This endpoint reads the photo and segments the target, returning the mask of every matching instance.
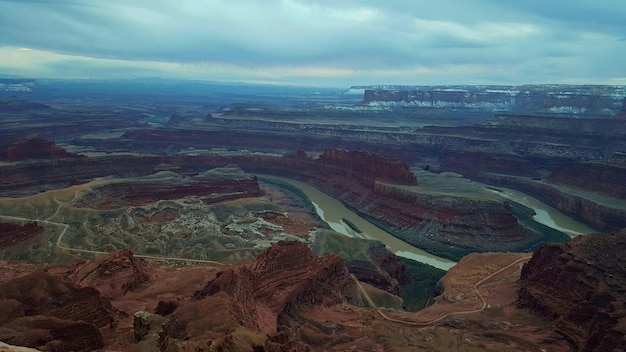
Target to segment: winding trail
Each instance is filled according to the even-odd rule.
[[[431,320],[423,322],[409,321],[388,317],[380,308],[379,309],[364,289],[360,282],[351,274],[353,279],[365,297],[369,305],[375,309],[380,316],[386,320],[412,326],[428,326],[438,322],[450,316],[454,315],[478,313],[486,309],[488,305],[483,295],[479,292],[478,287],[495,276],[512,267],[528,260],[533,256],[529,255],[524,257],[523,257],[516,260],[489,275],[475,283],[472,287],[472,289],[481,302],[481,307],[476,309],[460,311],[450,312]]]
[[[109,252],[72,248],[62,244],[62,240],[67,231],[70,226],[64,223],[49,221],[57,215],[64,204],[73,202],[78,196],[78,189],[74,194],[73,198],[67,202],[62,202],[55,199],[54,200],[58,205],[56,211],[50,216],[44,220],[40,219],[35,219],[3,215],[0,215],[0,218],[23,221],[44,223],[49,225],[58,226],[62,226],[63,228],[56,241],[55,246],[55,250],[63,250],[71,252],[80,253],[94,254],[98,255],[103,254],[109,254]],[[166,261],[180,261],[192,263],[197,263],[210,264],[224,266],[230,266],[230,264],[217,261],[194,259],[175,257],[168,257],[137,254],[133,254],[133,256],[144,259]]]

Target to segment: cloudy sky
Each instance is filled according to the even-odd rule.
[[[0,74],[30,77],[79,78],[133,78],[152,77],[254,82],[345,87],[366,84],[506,84],[547,83],[626,84],[626,0],[276,0],[0,0]]]

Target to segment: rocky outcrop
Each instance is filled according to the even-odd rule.
[[[367,283],[395,295],[400,295],[402,286],[408,283],[410,279],[406,273],[406,266],[394,254],[387,250],[386,246],[381,242],[376,242],[369,245],[366,250],[366,254],[367,258],[347,258],[345,261],[345,266],[359,281]]]
[[[35,222],[31,222],[24,225],[20,225],[12,223],[8,223],[0,222],[0,249],[8,248],[20,242],[25,241],[44,232],[44,228]]]
[[[52,351],[70,351],[85,352],[104,347],[103,337],[97,326],[84,321],[67,320],[49,316],[36,315],[20,318],[12,321],[9,330],[12,336],[6,341],[12,344]]]
[[[548,178],[550,182],[565,184],[583,189],[600,193],[616,198],[626,199],[626,184],[624,181],[626,173],[626,164],[594,162],[585,162],[567,165],[554,170]]]
[[[614,351],[626,349],[626,307],[624,303],[626,299],[626,274],[624,254],[626,250],[626,230],[611,235],[597,234],[580,236],[564,244],[548,244],[538,250],[524,267],[520,278],[519,305],[531,308],[547,318],[554,319],[554,330],[566,338],[576,351]]]
[[[14,161],[18,161],[30,159],[55,159],[73,157],[78,157],[78,155],[69,153],[63,148],[58,146],[53,142],[37,138],[29,139],[17,142],[4,149],[0,149],[0,160]]]
[[[123,177],[147,175],[154,173],[154,169],[163,161],[157,157],[147,157],[143,158],[127,155],[122,156],[94,157],[47,160],[39,160],[35,163],[15,163],[0,166],[0,171],[3,177],[0,187],[0,193],[4,196],[20,196],[27,194],[37,193],[43,190],[68,187],[73,184],[85,182],[97,177],[104,177],[109,175]]]
[[[304,306],[329,305],[337,304],[345,301],[346,297],[354,302],[360,301],[356,284],[344,266],[343,261],[340,257],[333,255],[318,258],[313,256],[309,248],[303,243],[291,241],[282,241],[275,244],[260,255],[252,266],[222,271],[202,289],[194,293],[194,300],[205,300],[223,293],[229,296],[228,310],[234,320],[253,330],[274,333],[281,329],[280,324],[287,324],[290,314]]]
[[[139,343],[137,350],[159,352],[161,351],[160,346],[163,344],[163,340],[166,335],[164,331],[164,327],[168,319],[156,314],[152,314],[145,311],[139,311],[134,314],[133,327],[135,342]]]
[[[114,324],[114,311],[109,300],[105,298],[96,290],[90,287],[78,287],[59,277],[43,271],[36,272],[15,278],[5,282],[0,287],[0,311],[7,313],[0,321],[3,332],[11,337],[3,340],[9,343],[31,347],[46,346],[55,350],[89,351],[103,346],[103,340],[99,328]]]
[[[373,105],[377,104],[394,103],[400,106],[407,106],[416,108],[476,110],[488,112],[503,111],[519,113],[568,115],[608,116],[613,115],[620,111],[626,91],[622,87],[614,86],[574,86],[526,85],[524,86],[453,86],[391,87],[364,89],[363,104]]]
[[[108,254],[98,256],[91,260],[78,266],[74,269],[66,274],[69,279],[76,284],[82,287],[91,287],[96,288],[104,295],[110,297],[116,297],[143,286],[146,286],[150,281],[148,264],[142,259],[134,257],[131,251],[127,250],[121,250]]]
[[[318,162],[324,165],[324,171],[330,172],[334,175],[340,175],[352,179],[356,179],[365,184],[372,187],[376,181],[383,181],[401,184],[413,185],[417,185],[417,181],[416,177],[409,169],[407,165],[393,158],[375,154],[364,151],[349,151],[338,149],[327,149],[323,154],[319,156]]]
[[[185,177],[173,172],[165,172],[148,177],[105,184],[101,186],[95,187],[94,191],[98,193],[97,199],[90,200],[88,207],[107,209],[116,204],[123,204],[137,206],[149,204],[159,200],[179,199],[189,196],[200,196],[206,204],[214,203],[225,200],[260,196],[260,191],[256,176],[243,173],[240,169],[236,177],[225,173],[208,177],[201,175],[193,177]]]
[[[465,151],[463,152],[450,152],[442,153],[439,157],[440,169],[443,171],[451,171],[463,174],[466,177],[471,178],[476,177],[485,172],[504,174],[510,174],[522,176],[530,176],[535,174],[537,169],[537,164],[519,155],[511,154],[500,154],[481,151]]]

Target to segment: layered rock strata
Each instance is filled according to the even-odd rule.
[[[277,333],[281,319],[287,319],[290,310],[297,309],[304,305],[328,305],[339,304],[347,297],[356,302],[360,299],[355,282],[346,269],[341,258],[335,255],[318,258],[313,256],[309,248],[303,243],[291,241],[282,241],[275,244],[260,255],[252,266],[222,271],[202,289],[194,293],[194,300],[204,300],[223,292],[229,296],[228,310],[232,318],[250,329],[271,333]]]
[[[415,187],[417,183],[416,177],[403,162],[364,151],[347,151],[329,148],[317,160],[301,153],[288,157],[280,157],[264,155],[238,155],[158,156],[114,158],[118,163],[109,169],[110,160],[103,158],[89,158],[77,159],[73,164],[66,161],[60,164],[50,161],[50,174],[54,174],[68,183],[73,176],[71,171],[80,169],[83,176],[100,177],[114,172],[123,173],[124,165],[128,166],[128,173],[148,174],[165,164],[175,168],[178,173],[197,176],[189,178],[176,176],[168,183],[144,181],[125,184],[112,183],[104,186],[106,196],[99,200],[107,207],[117,201],[126,201],[132,204],[166,198],[170,196],[179,197],[186,192],[205,194],[218,192],[212,187],[227,188],[230,179],[215,181],[201,173],[208,168],[235,164],[250,172],[259,172],[294,177],[308,182],[339,199],[349,206],[412,245],[433,250],[457,259],[471,251],[525,250],[536,243],[538,238],[519,224],[506,203],[419,193],[419,186],[415,189],[403,188],[402,185]],[[258,195],[258,186],[254,178],[238,178],[230,193],[248,195]],[[35,173],[37,168],[27,168],[24,172]]]
[[[558,168],[552,172],[548,179],[551,182],[573,186],[582,189],[593,191],[621,199],[626,199],[626,164],[591,162],[584,162],[567,165]]]
[[[554,331],[563,336],[576,351],[613,351],[626,350],[626,288],[626,230],[611,235],[599,234],[580,236],[563,244],[548,244],[538,250],[524,267],[520,279],[519,302],[521,306],[531,308],[544,316],[554,320]]]
[[[150,278],[148,272],[148,264],[141,259],[137,258],[128,250],[120,250],[109,254],[98,256],[91,260],[78,266],[74,269],[66,274],[69,279],[76,284],[82,287],[91,287],[96,288],[104,295],[110,297],[115,297],[126,294],[128,292],[149,284]]]
[[[14,143],[8,147],[0,150],[0,160],[15,161],[19,161],[29,159],[55,159],[73,157],[78,157],[78,155],[69,153],[63,148],[58,146],[53,142],[37,138],[33,138],[25,140]]]
[[[114,321],[115,312],[109,301],[93,288],[89,287],[81,288],[56,276],[43,271],[37,271],[30,274],[20,276],[4,282],[0,287],[0,306],[3,341],[13,344],[29,347],[33,347],[67,351],[89,351],[103,347],[103,340],[100,328],[111,325]]]
[[[622,100],[626,94],[623,88],[618,86],[573,86],[525,85],[521,86],[434,86],[413,87],[394,86],[375,88],[364,88],[363,100],[362,104],[375,105],[407,106],[415,108],[445,109],[456,110],[477,110],[486,112],[505,111],[524,113],[566,115],[599,116],[614,115],[622,109]]]
[[[149,177],[111,183],[95,187],[94,191],[98,193],[97,199],[91,199],[88,206],[102,209],[106,209],[116,204],[122,204],[134,206],[142,206],[160,200],[180,199],[189,196],[201,197],[206,204],[214,203],[225,200],[260,196],[259,183],[254,175],[243,175],[234,179],[226,178],[220,178],[210,179],[202,177],[184,177],[172,172],[167,174],[156,174],[153,178]]]

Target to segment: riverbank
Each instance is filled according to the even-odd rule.
[[[456,264],[454,261],[433,255],[423,250],[413,246],[397,238],[390,233],[378,227],[360,216],[345,206],[339,201],[307,183],[287,178],[262,174],[264,175],[257,175],[260,181],[267,180],[271,180],[285,183],[298,188],[304,193],[314,206],[320,218],[327,222],[332,229],[349,237],[353,237],[357,234],[343,219],[348,220],[361,231],[360,235],[364,238],[374,239],[382,242],[396,255],[430,265],[443,270],[447,270]]]
[[[531,216],[534,220],[547,226],[567,234],[572,238],[581,235],[592,233],[597,233],[598,231],[564,214],[556,209],[525,193],[513,189],[502,187],[497,187],[486,186],[487,189],[506,199],[512,200],[525,206],[535,211],[535,215]]]

